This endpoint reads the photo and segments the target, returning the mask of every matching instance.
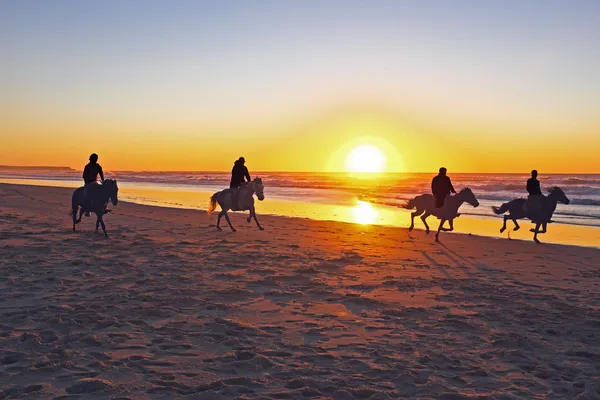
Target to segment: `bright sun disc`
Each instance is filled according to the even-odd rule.
[[[360,145],[351,150],[346,157],[345,162],[345,168],[347,172],[367,172],[371,173],[382,172],[385,170],[387,160],[384,152],[377,147],[372,145]]]

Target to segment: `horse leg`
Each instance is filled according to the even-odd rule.
[[[453,219],[452,219],[448,220],[448,222],[450,227],[446,230],[449,231],[453,231],[454,229],[453,223]]]
[[[84,210],[85,209],[81,208],[80,207],[79,216],[77,220],[77,223],[80,223],[84,212]]]
[[[413,230],[414,228],[414,218],[422,214],[422,210],[417,209],[417,210],[411,213],[411,224],[409,228],[408,227],[409,232]]]
[[[421,217],[421,219],[425,226],[426,230],[426,234],[428,234],[430,233],[430,229],[428,224],[427,224],[426,220],[429,215],[431,215],[430,213],[426,211]]]
[[[251,210],[251,215],[252,215],[257,225],[257,226],[261,231],[265,229],[262,227],[257,219],[257,218],[254,206]]]
[[[547,232],[547,224],[546,222],[542,224],[542,231],[538,232],[541,233],[542,233],[542,234]]]
[[[504,215],[503,220],[503,225],[500,230],[500,233],[503,233],[506,229],[507,228],[506,225],[507,221],[510,217],[508,215]]]
[[[99,221],[101,225],[105,238],[109,238],[108,237],[106,230],[105,223],[104,224],[102,215],[104,214],[97,214],[99,219]]]
[[[98,231],[100,223],[100,214],[97,214],[97,219],[96,224],[95,233],[98,233]]]
[[[76,218],[77,213],[78,209],[77,211],[78,206],[76,209],[75,207],[72,211],[73,226],[72,230],[75,231],[76,229],[75,227],[78,222]]]
[[[223,230],[220,227],[220,222],[222,215],[223,217],[224,211],[221,211],[218,216],[217,224],[216,226],[217,230]]]
[[[513,217],[512,220],[515,226],[516,227],[512,230],[514,231],[518,231],[520,228],[519,223],[518,225],[517,219]]]
[[[250,223],[252,219],[253,215],[253,210],[251,209],[250,211],[247,219],[247,223]]]
[[[536,223],[536,226],[534,232],[534,238],[533,238],[535,242],[539,244],[540,242],[537,238],[537,233],[538,235],[539,228],[541,224],[540,223]]]
[[[445,219],[441,219],[440,222],[438,229],[435,236],[435,241],[438,242],[439,242],[439,234],[445,221],[446,221]]]
[[[236,230],[233,226],[227,213],[226,211],[224,214],[227,222],[230,227],[232,231],[232,232],[236,232]]]

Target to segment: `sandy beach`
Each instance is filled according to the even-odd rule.
[[[238,232],[215,231],[216,217],[200,211],[154,207],[121,202],[105,220],[110,239],[94,233],[94,217],[84,219],[77,232],[71,232],[70,189],[1,184],[0,189],[0,398],[55,399],[168,399],[176,397],[195,399],[393,399],[397,398],[468,399],[511,399],[515,398],[600,399],[600,249],[548,244],[456,234],[442,234],[440,245],[420,230],[409,233],[407,229],[258,215],[265,231],[245,222],[245,215],[231,215]]]

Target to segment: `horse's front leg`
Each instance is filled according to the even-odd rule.
[[[440,222],[438,229],[435,236],[435,241],[438,242],[439,242],[439,234],[442,228],[442,227],[446,220],[445,219],[441,219]]]
[[[426,234],[428,234],[430,233],[430,229],[428,224],[427,224],[426,220],[430,214],[430,213],[426,211],[421,217],[422,222],[423,222],[426,229]]]
[[[100,214],[97,213],[96,215],[97,215],[96,227],[95,228],[95,233],[98,233],[98,231],[100,224],[101,217]]]
[[[257,225],[257,226],[261,231],[265,229],[262,227],[257,219],[257,218],[254,206],[251,210],[251,215],[252,215]]]
[[[250,208],[249,213],[247,220],[247,223],[250,223],[252,219],[254,211],[253,208]]]
[[[448,220],[448,221],[450,228],[449,227],[448,231],[453,231],[454,229],[453,223],[453,219],[452,219]]]
[[[232,232],[236,232],[236,230],[233,226],[231,222],[227,212],[224,212],[224,217],[225,215],[226,220],[232,231]]]
[[[77,218],[77,223],[80,223],[82,219],[82,217],[84,213],[84,209],[82,208],[80,208],[79,215],[78,220]]]
[[[99,213],[97,214],[99,222],[103,231],[105,238],[109,238],[108,237],[106,230],[105,223],[103,221],[102,214]]]

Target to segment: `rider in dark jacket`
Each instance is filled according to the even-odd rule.
[[[439,174],[433,178],[431,186],[433,195],[435,199],[436,203],[436,208],[441,208],[444,204],[445,199],[448,194],[456,192],[452,184],[450,178],[446,174],[447,170],[443,167],[439,169]]]
[[[87,204],[89,200],[89,194],[91,185],[97,184],[97,178],[99,174],[102,183],[104,180],[104,176],[103,171],[101,165],[97,163],[98,159],[98,154],[94,153],[90,155],[89,160],[90,161],[85,167],[82,176],[84,180],[84,204]],[[89,216],[89,212],[87,210],[85,215]]]
[[[246,179],[250,183],[251,179],[248,169],[245,165],[245,161],[244,157],[240,157],[239,159],[235,161],[234,166],[232,170],[232,174],[230,184],[230,188],[237,188],[243,183],[244,183]]]
[[[538,181],[537,177],[538,173],[537,170],[532,170],[531,174],[531,178],[527,180],[526,189],[530,197],[531,196],[537,196],[542,195],[539,179]]]

